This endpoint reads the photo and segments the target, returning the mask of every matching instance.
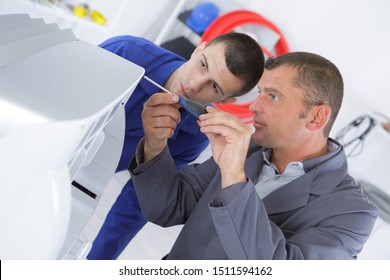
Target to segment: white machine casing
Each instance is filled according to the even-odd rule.
[[[77,39],[69,29],[61,30],[54,24],[47,25],[40,19],[32,19],[27,15],[0,15],[0,259],[65,259],[78,258],[73,250],[79,241],[78,236],[90,217],[105,187],[115,172],[120,156],[124,139],[125,119],[124,105],[143,75],[144,69],[99,47]]]

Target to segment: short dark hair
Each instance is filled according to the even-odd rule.
[[[331,62],[325,58],[316,54],[304,52],[291,52],[280,56],[268,59],[265,65],[265,69],[270,70],[282,66],[289,66],[297,68],[296,85],[304,90],[305,94],[304,101],[304,106],[308,109],[312,106],[326,104],[331,107],[331,115],[328,123],[324,129],[324,136],[328,137],[342,104],[344,85],[342,76],[338,68]]]
[[[263,74],[265,61],[264,55],[258,43],[250,36],[243,33],[230,32],[216,37],[209,42],[208,46],[223,43],[225,46],[225,61],[228,68],[231,73],[242,80],[244,85],[233,97],[237,97],[247,93],[255,87]]]

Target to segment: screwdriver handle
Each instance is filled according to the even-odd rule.
[[[193,117],[198,120],[200,115],[203,114],[207,113],[205,106],[204,106],[196,101],[190,100],[180,95],[178,95],[179,97],[179,101],[178,103]]]

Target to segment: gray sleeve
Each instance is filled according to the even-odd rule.
[[[283,246],[284,237],[282,231],[270,222],[266,211],[263,204],[255,191],[253,183],[249,181],[250,182],[237,184],[227,188],[212,201],[209,206],[214,225],[225,251],[230,259],[272,259],[275,252],[279,246]],[[226,191],[229,192],[236,192],[235,197],[232,199],[229,194],[221,194]]]
[[[297,214],[288,214],[289,219],[284,223],[277,225],[270,219],[262,201],[256,193],[253,183],[250,181],[243,186],[233,186],[239,190],[231,201],[223,200],[227,197],[219,195],[210,203],[209,207],[213,222],[224,249],[230,259],[355,259],[369,235],[375,221],[375,210],[360,201],[355,201],[357,205],[352,207],[356,211],[350,212],[351,206],[345,201],[335,202],[334,197],[322,198],[318,203],[309,203],[301,214],[298,210]],[[325,208],[327,204],[329,208],[322,213],[318,211],[319,207]],[[306,221],[313,219],[311,227]],[[294,224],[295,231],[291,231],[291,223]]]
[[[170,154],[169,149],[165,148],[157,157],[145,163],[138,165],[134,157],[129,169],[142,210],[146,218],[150,221],[164,227],[185,223],[186,220],[192,212],[197,203],[207,187],[211,179],[217,171],[217,166],[212,158],[201,164],[194,164],[183,167],[181,170],[177,170],[174,162]]]

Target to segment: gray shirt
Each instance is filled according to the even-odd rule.
[[[286,169],[281,175],[275,164],[271,163],[270,159],[272,151],[271,149],[265,149],[262,153],[264,161],[264,165],[255,183],[255,188],[258,195],[262,199],[268,195],[272,192],[289,183],[306,173],[302,161],[295,161],[291,162],[287,165]],[[338,146],[334,143],[329,141],[328,144],[328,151],[332,152],[337,150]]]

